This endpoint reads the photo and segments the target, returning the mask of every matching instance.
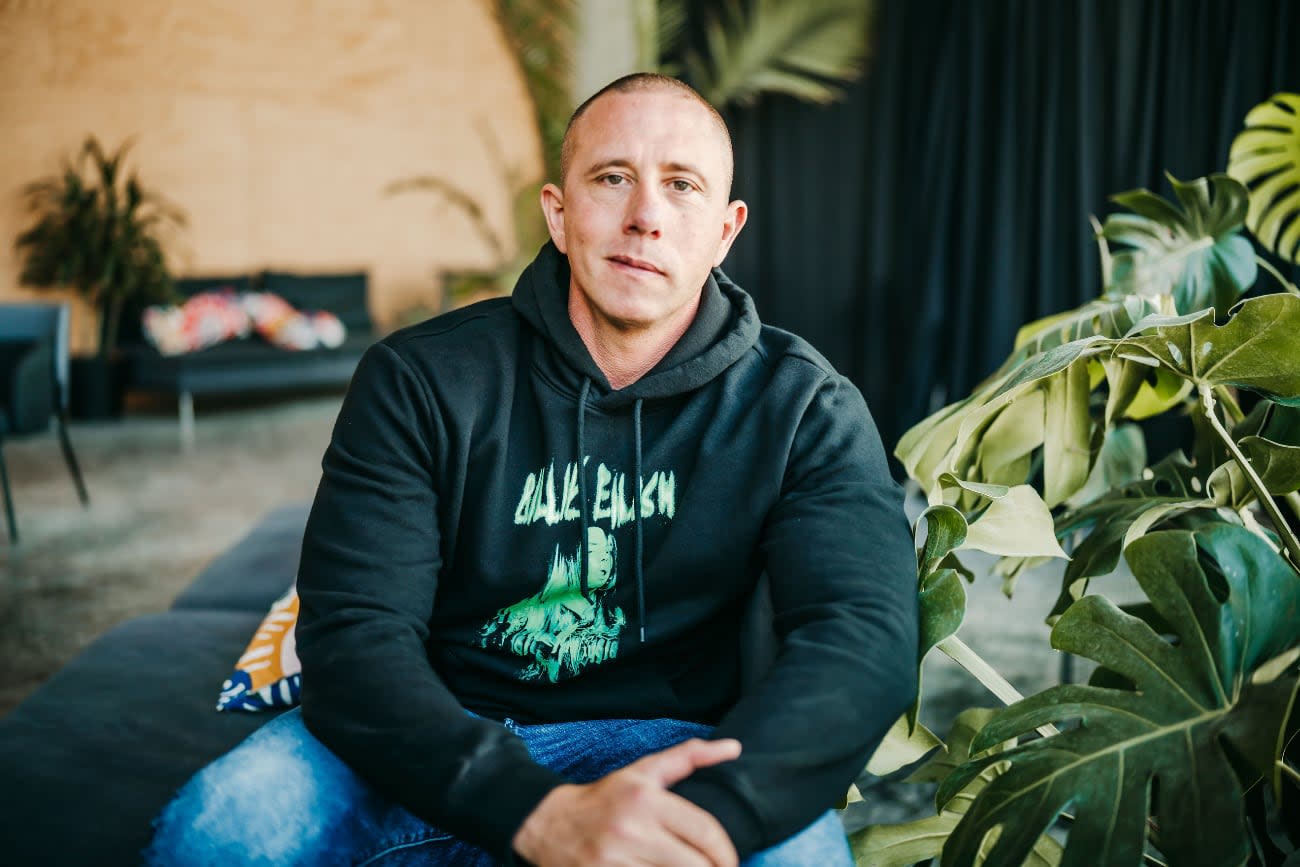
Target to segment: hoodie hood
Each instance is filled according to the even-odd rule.
[[[699,312],[685,333],[652,370],[624,389],[612,389],[567,315],[570,274],[567,258],[549,241],[520,277],[513,294],[513,305],[528,324],[541,335],[555,358],[539,360],[549,377],[576,396],[588,380],[592,391],[585,402],[603,409],[614,409],[640,400],[665,398],[689,392],[712,380],[743,356],[758,341],[761,325],[751,298],[715,267],[703,286]]]

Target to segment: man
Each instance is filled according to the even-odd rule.
[[[483,863],[520,858],[532,864],[845,864],[850,858],[836,815],[828,812],[915,693],[916,601],[910,533],[877,435],[859,393],[802,340],[759,324],[750,299],[717,269],[746,220],[746,204],[729,200],[733,157],[724,121],[694,91],[672,79],[642,73],[612,83],[576,111],[566,136],[560,182],[541,192],[551,238],[508,299],[485,302],[394,334],[370,350],[357,372],[336,426],[305,538],[299,579],[304,702],[193,780],[161,819],[152,857],[165,863]],[[769,575],[779,653],[767,673],[741,694],[739,622],[763,570]]]

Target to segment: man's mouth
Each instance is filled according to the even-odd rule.
[[[623,255],[615,255],[606,258],[610,261],[616,264],[654,274],[663,275],[664,271],[648,261],[638,259],[634,257]]]

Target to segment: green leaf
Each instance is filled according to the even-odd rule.
[[[920,625],[919,660],[923,660],[930,650],[940,642],[957,632],[963,620],[966,608],[966,592],[960,576],[954,569],[942,569],[926,577],[920,590]]]
[[[937,797],[942,806],[991,765],[1010,765],[979,794],[945,847],[944,865],[972,865],[989,831],[1001,824],[1001,834],[987,857],[992,864],[1015,864],[1026,856],[1033,841],[1069,807],[1075,816],[1064,856],[1069,864],[1138,864],[1150,815],[1160,830],[1159,846],[1172,864],[1242,864],[1251,851],[1242,806],[1244,791],[1237,757],[1260,774],[1271,773],[1277,740],[1295,686],[1293,677],[1252,685],[1248,673],[1299,641],[1295,625],[1300,614],[1300,582],[1286,562],[1250,531],[1219,523],[1199,531],[1161,531],[1136,540],[1126,552],[1131,569],[1155,609],[1177,637],[1172,643],[1101,596],[1084,597],[1061,617],[1052,632],[1052,647],[1093,660],[1132,688],[1067,685],[1052,688],[999,712],[974,740],[972,751],[984,750],[1048,723],[1080,722],[1076,727],[965,763],[944,780]],[[1159,779],[1158,797],[1152,801],[1152,785]]]
[[[1267,490],[1272,494],[1281,495],[1300,489],[1300,408],[1260,403],[1260,407],[1266,407],[1266,413],[1261,413],[1262,425],[1256,434],[1243,436],[1239,442],[1243,452],[1261,478]]]
[[[1207,482],[1207,491],[1216,504],[1237,511],[1256,501],[1257,497],[1245,474],[1233,459],[1229,458],[1212,472]]]
[[[906,716],[900,716],[890,728],[872,756],[866,767],[867,772],[876,776],[887,776],[919,761],[936,749],[943,747],[943,743],[928,729],[922,725],[911,725]]]
[[[1228,173],[1249,189],[1249,208],[1245,220],[1246,224],[1264,246],[1289,262],[1300,262],[1300,201],[1300,97],[1293,93],[1277,93],[1269,100],[1252,108],[1245,118],[1246,127],[1235,139],[1230,149]]]
[[[1118,344],[1114,354],[1150,358],[1194,383],[1212,386],[1229,385],[1249,389],[1277,402],[1300,406],[1300,298],[1286,292],[1251,298],[1240,302],[1229,320],[1221,326],[1215,324],[1212,310],[1179,317],[1149,317],[1136,325],[1134,332]]]
[[[917,520],[917,528],[924,522],[926,526],[926,539],[918,557],[918,573],[923,579],[935,570],[940,563],[952,552],[960,548],[966,538],[967,522],[964,516],[958,511],[950,506],[940,504],[927,508]]]
[[[1045,418],[1044,391],[1031,391],[1006,406],[998,413],[981,438],[979,453],[979,477],[990,483],[1009,486],[1025,482],[1031,465],[1033,452],[1044,444]]]
[[[1037,392],[1042,382],[1066,369],[1082,356],[1099,358],[1109,349],[1104,340],[1124,337],[1140,319],[1161,309],[1152,299],[1129,296],[1120,299],[1098,299],[1072,311],[1026,325],[1017,336],[1016,347],[997,372],[980,384],[969,397],[944,408],[910,428],[900,440],[894,452],[908,472],[932,498],[940,475],[948,471],[973,481],[1022,482],[1014,477],[1024,466],[1025,446],[1036,439],[1042,423],[1033,421],[1035,407],[1021,402],[1044,400]],[[1182,388],[1182,380],[1172,373],[1166,378]],[[968,452],[961,450],[974,437],[976,441]],[[1019,424],[1029,425],[1027,429],[1016,429]]]
[[[1141,429],[1135,424],[1118,424],[1106,428],[1101,446],[1087,481],[1066,503],[1069,508],[1076,509],[1117,489],[1138,481],[1147,463],[1146,443]]]
[[[1106,407],[1106,424],[1111,425],[1121,418],[1140,420],[1165,412],[1182,402],[1193,388],[1193,384],[1169,369],[1115,356],[1103,362],[1110,390]]]
[[[1006,378],[981,405],[973,405],[961,420],[950,449],[944,459],[948,464],[942,469],[962,478],[972,478],[972,469],[979,464],[982,445],[986,430],[1005,407],[1045,384],[1047,380],[1108,349],[1106,338],[1093,336],[1063,344],[1031,357],[1012,370]],[[1051,471],[1061,473],[1058,468]]]
[[[1004,496],[992,500],[982,515],[970,525],[963,548],[974,549],[1001,556],[1022,557],[1041,556],[1069,559],[1057,541],[1054,531],[1052,517],[1046,505],[1032,486],[1020,485],[1009,489]]]
[[[1111,199],[1135,213],[1110,215],[1103,226],[1104,238],[1131,248],[1113,256],[1110,292],[1146,296],[1170,295],[1178,312],[1185,313],[1212,307],[1225,312],[1256,279],[1258,267],[1249,241],[1239,233],[1247,212],[1247,191],[1241,184],[1226,175],[1218,174],[1185,183],[1168,177],[1183,210],[1145,189],[1118,194]]]
[[[938,857],[946,841],[977,794],[999,770],[993,767],[971,782],[963,792],[949,802],[949,807],[934,816],[902,824],[869,826],[849,837],[855,863],[875,867],[906,867]],[[936,782],[943,779],[956,767],[968,760],[970,741],[994,713],[989,709],[971,708],[959,714],[950,732],[946,749],[938,752],[909,778],[908,782]],[[1052,867],[1060,863],[1063,848],[1049,836],[1043,836],[1035,845],[1025,863],[1037,867]]]
[[[1057,506],[1081,488],[1087,480],[1093,459],[1091,444],[1092,424],[1089,409],[1089,397],[1092,390],[1087,361],[1077,361],[1066,368],[1063,375],[1051,378],[1046,384],[1043,469],[1044,483],[1043,499],[1049,508]]]
[[[744,6],[735,1],[726,3],[706,22],[707,55],[687,54],[686,65],[693,84],[710,103],[719,107],[734,103],[751,103],[761,92],[778,92],[816,103],[828,103],[840,95],[836,83],[851,81],[860,76],[865,64],[871,4],[857,0],[813,0],[797,4],[774,0],[757,0]]]
[[[917,521],[918,529],[923,522],[926,527],[926,539],[918,553],[919,603],[918,695],[904,716],[910,725],[915,726],[921,699],[922,661],[934,646],[957,631],[965,615],[966,597],[954,551],[966,541],[967,521],[959,511],[948,505],[939,504],[929,507]]]

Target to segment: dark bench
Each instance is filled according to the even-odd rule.
[[[137,617],[105,633],[0,721],[0,840],[6,841],[0,861],[7,865],[136,865],[152,834],[152,820],[196,770],[229,750],[278,713],[215,712],[215,703],[223,682],[272,603],[295,579],[308,506],[294,505],[271,512],[246,538],[211,563],[165,612]]]
[[[178,279],[177,290],[185,297],[229,287],[239,291],[264,291],[277,294],[300,310],[326,310],[338,316],[347,330],[347,338],[339,348],[294,351],[277,348],[255,335],[182,355],[164,356],[145,341],[140,329],[140,310],[124,317],[121,345],[128,362],[127,388],[136,391],[177,395],[182,444],[189,446],[193,441],[194,421],[193,400],[194,396],[258,393],[346,386],[363,352],[377,338],[367,304],[367,275],[363,272],[340,274],[296,274],[267,271],[253,277]]]

